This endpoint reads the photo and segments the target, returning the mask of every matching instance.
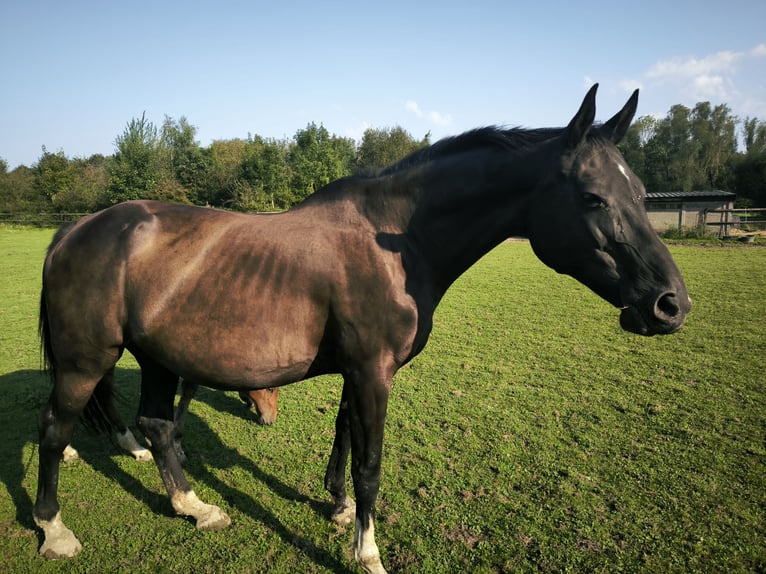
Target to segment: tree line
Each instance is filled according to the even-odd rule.
[[[288,140],[249,135],[246,139],[218,140],[203,148],[196,140],[197,129],[183,117],[177,120],[167,116],[159,127],[143,116],[131,120],[115,141],[115,152],[112,156],[94,155],[88,158],[68,158],[63,151],[51,152],[44,147],[37,163],[9,171],[7,163],[0,158],[0,213],[89,212],[126,200],[150,198],[244,211],[286,210],[329,182],[354,173],[371,171],[385,166],[430,143],[430,134],[418,140],[400,127],[366,130],[360,142],[329,133],[325,127],[311,123]],[[623,155],[650,192],[720,189],[737,193],[738,206],[766,206],[766,122],[750,118],[741,121],[723,104],[714,107],[703,101],[691,109],[675,104],[664,118],[644,116],[635,121],[620,146]]]
[[[708,102],[700,102],[690,109],[682,105],[673,105],[664,118],[644,116],[635,121],[619,146],[627,162],[644,183],[648,192],[660,192],[706,190],[722,190],[736,193],[738,207],[766,207],[766,122],[753,118],[740,119],[733,115],[727,105],[723,104],[714,107]]]

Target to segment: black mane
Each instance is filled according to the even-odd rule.
[[[449,156],[485,148],[494,148],[512,151],[519,150],[556,136],[562,132],[564,128],[552,128],[524,129],[520,128],[504,129],[493,126],[489,126],[468,131],[460,135],[445,138],[425,148],[415,151],[399,161],[381,170],[377,175],[382,176],[394,174],[402,170],[418,166],[431,161]]]

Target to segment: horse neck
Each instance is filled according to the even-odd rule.
[[[425,258],[436,282],[445,290],[457,278],[499,243],[512,236],[526,236],[527,205],[543,171],[531,169],[537,162],[534,156],[538,151],[531,150],[527,152],[477,152],[457,162],[446,161],[423,170],[419,181],[409,183],[421,190],[407,233],[421,257]]]

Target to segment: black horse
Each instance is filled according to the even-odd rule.
[[[354,557],[369,572],[384,572],[374,536],[374,507],[378,491],[387,402],[393,375],[425,347],[436,307],[451,284],[480,257],[509,236],[526,236],[540,260],[561,273],[570,274],[620,310],[623,329],[644,335],[676,333],[692,306],[679,270],[649,224],[643,203],[645,190],[615,147],[628,128],[637,107],[637,91],[610,121],[594,126],[596,85],[566,128],[527,130],[477,129],[428,147],[373,175],[350,177],[331,183],[288,212],[274,215],[250,215],[148,201],[123,203],[86,217],[54,238],[44,264],[40,322],[46,360],[54,382],[52,395],[39,416],[39,483],[33,517],[46,536],[40,552],[50,558],[74,556],[81,544],[62,521],[57,498],[59,462],[79,417],[112,400],[110,380],[116,362],[127,348],[141,366],[141,395],[136,424],[151,442],[151,450],[176,512],[194,517],[199,529],[219,529],[231,522],[222,510],[199,500],[187,482],[173,446],[173,400],[180,377],[213,388],[243,391],[284,385],[325,373],[341,373],[344,383],[333,448],[325,479],[340,521],[347,519],[354,503],[346,496],[344,474],[349,449],[355,498]]]

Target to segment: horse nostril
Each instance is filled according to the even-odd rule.
[[[666,317],[671,319],[676,317],[682,312],[675,293],[672,292],[668,292],[661,295],[657,300],[655,304],[655,316],[659,318]]]

